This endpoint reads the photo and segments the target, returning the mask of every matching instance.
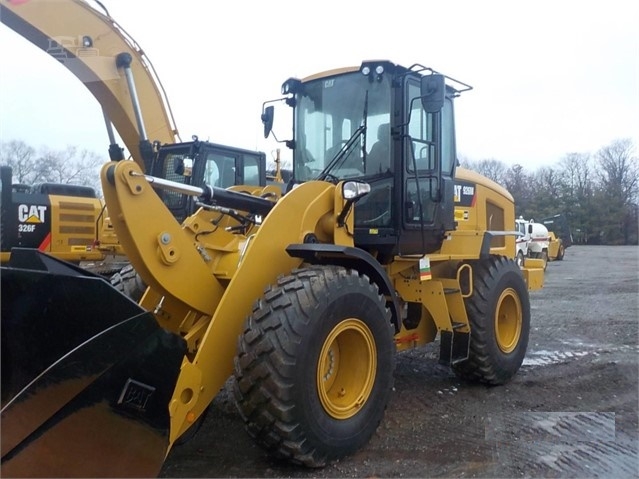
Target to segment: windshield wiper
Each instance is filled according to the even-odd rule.
[[[350,151],[356,143],[359,138],[365,131],[366,127],[363,125],[358,127],[353,134],[342,147],[340,150],[324,169],[319,174],[315,179],[318,180],[324,180],[328,177],[336,178],[330,173],[337,164],[341,166]]]
[[[365,94],[365,98],[362,123],[355,131],[335,156],[321,172],[316,178],[316,180],[324,180],[329,177],[335,179],[339,179],[330,173],[333,168],[338,164],[341,166],[350,151],[357,140],[363,135],[363,151],[364,159],[365,161],[366,149],[366,138],[368,107],[368,89]]]

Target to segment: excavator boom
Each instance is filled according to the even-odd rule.
[[[83,0],[32,0],[28,1],[4,0],[0,4],[0,18],[1,22],[59,61],[85,85],[101,105],[106,117],[114,126],[133,159],[144,168],[144,161],[140,148],[141,141],[157,141],[161,144],[176,142],[179,137],[166,96],[148,58],[140,47],[106,11],[102,12]],[[117,58],[130,59],[130,71],[135,80],[136,85],[133,91],[116,63]],[[137,111],[131,98],[137,98]]]

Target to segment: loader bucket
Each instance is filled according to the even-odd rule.
[[[9,264],[1,268],[1,455],[0,476],[5,477],[145,477],[158,475],[167,452],[170,421],[168,405],[173,393],[186,348],[181,338],[162,329],[151,314],[113,288],[105,279],[35,250],[13,249]]]

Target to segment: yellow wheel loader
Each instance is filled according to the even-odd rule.
[[[439,341],[440,357],[460,378],[492,385],[504,384],[516,374],[526,353],[530,325],[529,290],[543,287],[543,267],[534,259],[521,268],[515,264],[514,199],[502,186],[456,165],[453,99],[471,87],[418,64],[408,68],[382,60],[285,81],[278,104],[293,109],[293,137],[285,141],[293,156],[293,174],[283,195],[278,186],[222,188],[187,185],[148,175],[133,161],[108,162],[101,171],[104,196],[117,234],[132,264],[148,287],[138,305],[98,278],[29,249],[13,253],[10,266],[2,268],[2,473],[7,476],[137,476],[157,474],[170,448],[193,432],[220,389],[231,379],[234,397],[249,434],[273,456],[317,468],[364,447],[380,424],[392,393],[396,352]],[[199,209],[180,224],[159,197],[168,191],[192,196]],[[274,106],[266,101],[262,114],[265,135],[274,134]]]

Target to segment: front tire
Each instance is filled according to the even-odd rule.
[[[110,278],[110,282],[113,287],[136,302],[138,303],[146,291],[147,287],[143,280],[135,270],[131,264],[128,264]]]
[[[273,456],[311,467],[322,467],[329,461],[351,454],[368,442],[381,421],[392,390],[395,359],[394,333],[384,298],[366,276],[355,271],[333,266],[319,266],[296,270],[270,287],[256,304],[239,339],[234,374],[233,389],[236,403],[250,435]]]
[[[469,380],[494,385],[504,384],[514,376],[522,364],[527,348],[530,325],[530,305],[527,287],[520,269],[514,260],[504,257],[490,257],[489,259],[472,262],[474,291],[466,301],[466,308],[471,328],[469,357],[465,361],[453,364],[452,368],[459,377]]]
[[[543,249],[539,256],[543,261],[543,268],[545,272],[546,270],[548,265],[549,259],[548,251],[547,249]]]

